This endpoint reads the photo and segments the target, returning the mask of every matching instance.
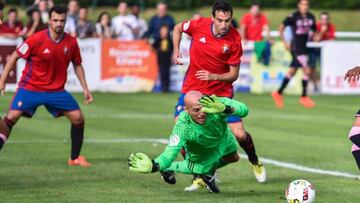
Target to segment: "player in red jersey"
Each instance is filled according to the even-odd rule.
[[[184,79],[181,95],[175,108],[175,120],[184,108],[184,95],[191,90],[199,91],[204,94],[210,95],[214,94],[220,97],[227,97],[232,98],[234,94],[232,83],[238,78],[240,65],[240,58],[242,54],[241,40],[240,35],[236,29],[231,27],[232,13],[232,9],[229,4],[218,0],[213,6],[212,13],[213,18],[201,18],[197,20],[190,20],[176,25],[173,32],[174,54],[176,64],[182,64],[181,59],[181,54],[179,51],[179,46],[181,38],[181,34],[184,32],[192,37],[192,41],[190,51],[190,64]],[[244,128],[241,118],[232,116],[228,116],[228,124],[236,138],[239,144],[247,154],[252,165],[256,177],[259,182],[265,182],[266,178],[265,168],[258,159],[251,136]],[[200,178],[195,177],[192,185],[185,190],[197,190],[202,183]]]
[[[349,138],[353,144],[352,147],[352,153],[356,161],[357,165],[360,171],[360,109],[356,114],[355,116],[356,118],[354,123],[349,133]],[[359,81],[360,77],[360,63],[358,66],[348,71],[345,75],[345,80],[346,80],[351,84],[355,84]]]
[[[71,155],[67,165],[78,165],[86,167],[91,166],[80,153],[84,136],[84,118],[79,106],[73,97],[63,89],[67,78],[67,69],[71,61],[74,65],[75,71],[82,87],[85,98],[84,104],[90,103],[94,99],[88,89],[83,68],[81,64],[82,61],[79,48],[76,39],[65,33],[64,28],[66,20],[66,8],[55,6],[49,12],[50,20],[49,29],[37,33],[29,37],[11,56],[5,67],[0,79],[0,90],[4,95],[5,87],[5,81],[10,72],[15,66],[18,59],[23,57],[26,61],[26,65],[10,108],[4,120],[10,131],[21,116],[32,117],[38,106],[43,105],[55,118],[63,115],[67,117],[71,123]]]
[[[1,150],[8,137],[9,133],[9,131],[7,126],[3,120],[0,120],[0,150]],[[5,6],[5,2],[4,0],[0,0],[0,26],[3,22],[3,10]]]

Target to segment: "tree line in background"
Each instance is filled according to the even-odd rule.
[[[311,0],[311,7],[314,8],[339,9],[360,9],[360,0]],[[171,9],[188,9],[195,8],[203,6],[209,6],[213,4],[216,0],[163,0],[163,2],[167,3]],[[296,7],[297,0],[259,0],[255,2],[259,2],[264,8],[292,8]],[[119,1],[109,0],[78,0],[82,6],[116,6]],[[130,4],[135,3],[140,4],[142,8],[153,7],[160,1],[158,0],[128,0],[124,1]],[[234,7],[247,7],[252,4],[253,0],[226,0]],[[7,0],[8,4],[19,5],[23,5],[23,6],[32,4],[35,0]],[[55,0],[56,3],[61,4],[67,3],[67,1],[61,0]]]

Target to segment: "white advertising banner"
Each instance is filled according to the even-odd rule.
[[[360,62],[360,42],[341,42],[336,41],[332,42],[327,42],[322,45],[321,78],[321,83],[322,93],[329,94],[360,94],[360,83],[354,84],[349,84],[344,80],[344,76],[347,70],[359,64]]]
[[[101,60],[101,39],[81,39],[83,40],[78,39],[78,42],[80,49],[82,60],[82,64],[84,68],[86,78],[90,91],[94,91],[98,90],[100,82],[100,76],[101,68],[100,70],[101,64],[100,66]],[[66,84],[65,89],[69,91],[76,92],[83,91],[80,84],[75,74],[74,69],[72,64],[70,64],[68,70],[68,75]]]

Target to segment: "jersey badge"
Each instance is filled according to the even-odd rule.
[[[66,47],[64,47],[64,54],[67,54],[68,50],[68,48]]]
[[[229,49],[229,45],[225,44],[224,44],[222,48],[223,48],[223,53],[227,53]]]
[[[179,136],[178,135],[174,135],[170,137],[169,147],[170,146],[177,146],[179,144],[180,140]]]

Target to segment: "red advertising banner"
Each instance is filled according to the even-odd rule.
[[[144,40],[134,41],[103,40],[102,44],[101,61],[101,81],[109,85],[117,85],[121,86],[121,89],[127,88],[128,91],[151,91],[157,79],[158,69],[156,53],[148,42]]]

